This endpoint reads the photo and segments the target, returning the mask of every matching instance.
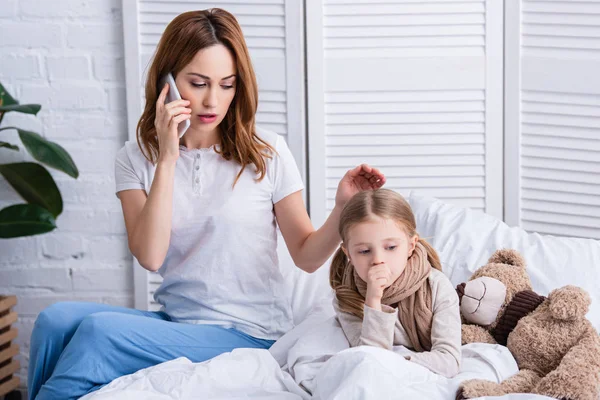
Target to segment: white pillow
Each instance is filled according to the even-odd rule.
[[[329,282],[329,262],[328,262],[311,275],[296,267],[288,251],[282,235],[278,231],[278,246],[277,250],[279,260],[280,270],[286,282],[293,319],[294,325],[297,325],[304,320],[314,306],[318,305],[324,301],[329,301],[333,297]]]
[[[535,292],[545,295],[556,288],[569,284],[577,285],[588,291],[592,299],[592,305],[588,316],[596,328],[600,329],[600,240],[559,237],[530,234],[518,227],[510,227],[498,219],[485,213],[449,204],[437,199],[425,197],[414,191],[407,198],[415,215],[419,234],[430,242],[439,253],[445,273],[455,285],[467,281],[474,271],[486,263],[493,252],[502,248],[512,248],[520,252],[528,263],[528,270]],[[307,274],[295,266],[287,250],[284,240],[279,233],[278,242],[278,252],[281,271],[286,280],[289,289],[290,303],[295,326],[302,322],[313,307],[323,303],[331,303],[332,293],[328,280],[329,262],[313,274]]]
[[[511,248],[520,252],[525,259],[534,290],[540,294],[547,295],[551,290],[570,284],[578,286],[586,290],[592,298],[592,304],[587,316],[598,330],[600,327],[600,251],[600,241],[591,239],[560,237],[528,233],[519,227],[510,227],[500,220],[482,212],[448,204],[436,199],[424,197],[413,191],[407,198],[415,214],[418,233],[429,241],[439,253],[445,273],[455,285],[467,280],[475,270],[484,265],[495,250],[503,248]]]

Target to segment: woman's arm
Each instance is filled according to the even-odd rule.
[[[379,188],[385,183],[385,177],[376,169],[363,164],[347,172],[338,185],[335,207],[321,228],[315,231],[307,212],[300,191],[293,193],[279,201],[274,206],[277,221],[291,256],[296,266],[307,272],[312,273],[322,266],[338,247],[341,240],[338,231],[339,220],[342,208],[353,195],[364,190],[371,190]]]
[[[337,205],[321,228],[315,230],[309,217],[301,195],[301,190],[286,197],[274,205],[277,221],[291,256],[296,266],[308,273],[312,273],[325,263],[330,256],[337,248],[340,242],[340,237],[337,231],[337,226],[341,210]]]
[[[131,252],[145,269],[156,272],[161,266],[166,256],[170,241],[173,189],[175,163],[158,163],[149,195],[147,196],[144,190],[126,190],[118,193],[122,206],[128,238],[129,248]]]
[[[171,229],[174,177],[176,162],[179,156],[179,140],[177,128],[179,123],[190,118],[191,109],[187,107],[190,101],[184,100],[178,100],[165,104],[166,97],[168,90],[168,83],[163,88],[156,102],[156,117],[155,124],[159,146],[159,154],[153,181],[148,196],[142,189],[120,191],[118,195],[122,203],[130,251],[144,268],[154,272],[162,266],[169,247]]]

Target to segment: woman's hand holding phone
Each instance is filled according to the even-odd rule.
[[[167,82],[161,91],[156,103],[156,115],[155,124],[159,146],[159,155],[158,162],[175,162],[179,156],[179,139],[178,126],[180,122],[191,119],[191,109],[187,107],[191,103],[187,100],[177,100],[164,104],[169,90],[169,85]]]

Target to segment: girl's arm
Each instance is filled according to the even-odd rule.
[[[363,164],[347,172],[338,185],[336,196],[336,205],[322,227],[315,231],[311,222],[302,198],[300,191],[291,194],[274,204],[275,213],[278,224],[295,265],[307,272],[312,273],[322,266],[338,247],[341,240],[338,231],[339,219],[343,206],[352,196],[360,191],[378,189],[385,183],[385,178],[381,172],[367,165]]]
[[[438,280],[438,287],[435,302],[431,333],[432,349],[428,352],[413,353],[408,359],[424,366],[432,371],[448,378],[455,376],[459,371],[461,356],[461,323],[459,307],[459,300],[454,288],[448,279],[444,276]]]
[[[389,350],[393,349],[395,325],[398,320],[398,316],[397,309],[385,305],[381,305],[382,311],[371,308],[365,304],[364,309],[364,315],[363,320],[354,315],[343,312],[339,309],[337,301],[334,301],[334,308],[336,312],[338,320],[351,347],[355,347],[364,345],[383,348]]]

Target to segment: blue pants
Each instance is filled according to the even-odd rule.
[[[143,311],[101,304],[77,302],[63,302],[51,306],[39,313],[31,336],[28,382],[29,399],[76,399],[103,386],[118,377],[170,360],[184,356],[194,362],[201,362],[237,348],[269,348],[274,341],[255,338],[238,331],[210,325],[200,325],[171,322],[166,313]]]

